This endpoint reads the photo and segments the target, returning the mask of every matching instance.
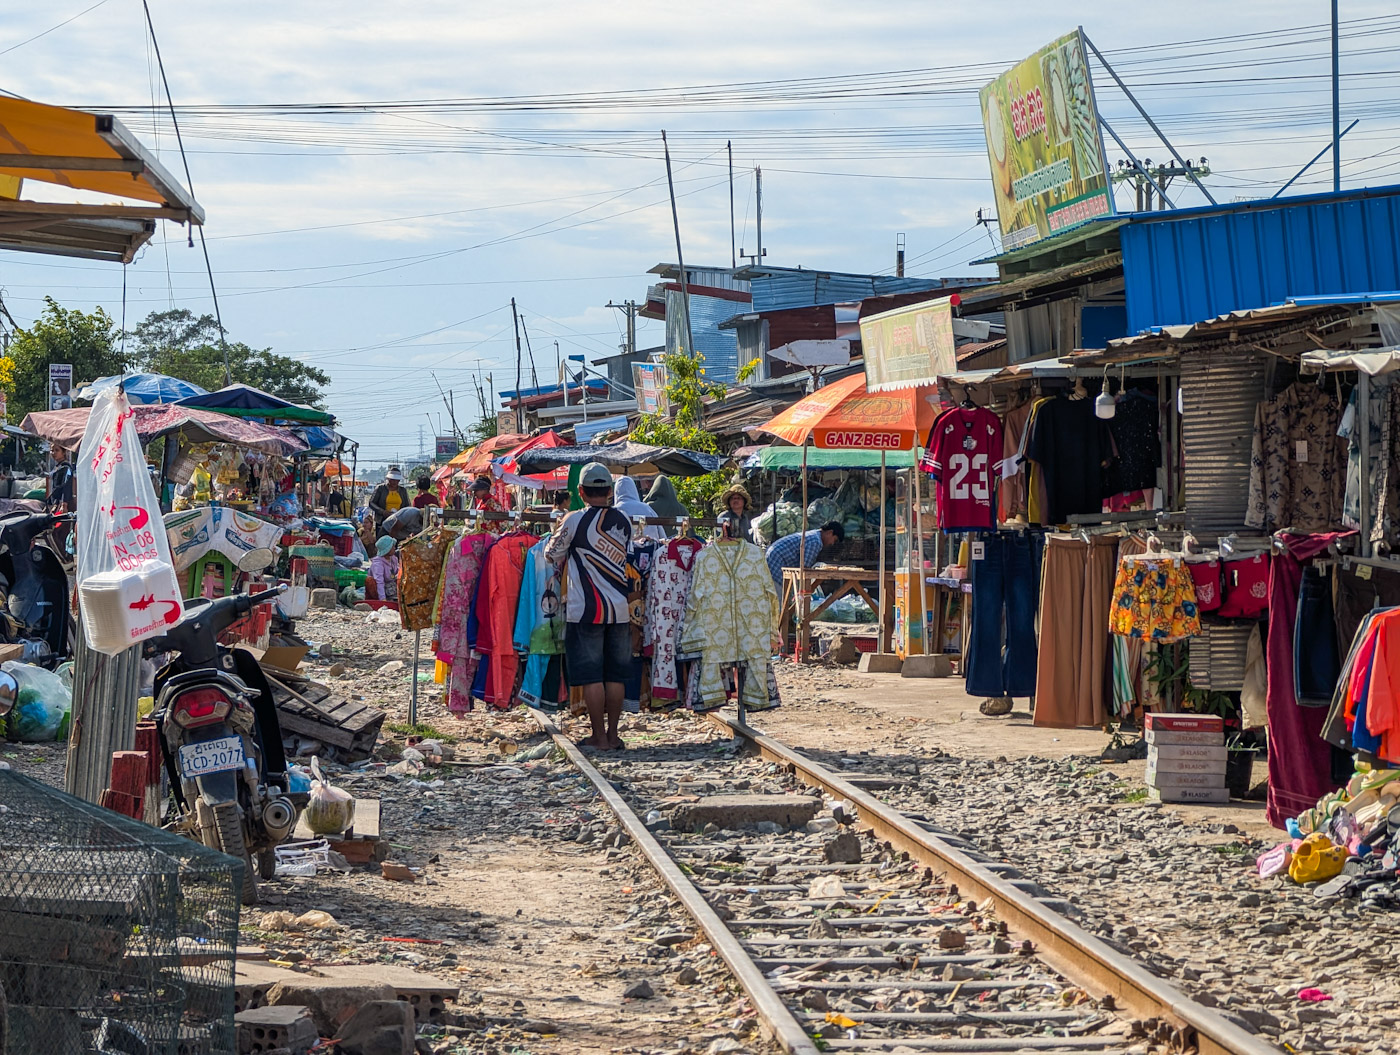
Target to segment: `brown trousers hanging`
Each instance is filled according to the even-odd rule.
[[[1108,618],[1117,559],[1117,537],[1095,536],[1088,543],[1066,536],[1049,536],[1043,562],[1040,609],[1040,635],[1034,725],[1061,728],[1098,726],[1104,722],[1109,643]]]

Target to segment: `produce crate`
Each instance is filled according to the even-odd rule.
[[[357,588],[363,587],[367,578],[367,573],[366,569],[348,568],[341,568],[337,567],[335,571],[336,585],[338,590],[343,589],[347,586],[353,586]]]

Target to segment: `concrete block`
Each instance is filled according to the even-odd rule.
[[[412,1008],[397,1000],[371,1002],[361,1006],[336,1034],[337,1050],[344,1055],[415,1055],[415,1028]]]
[[[371,982],[361,978],[332,978],[303,975],[294,980],[278,982],[267,994],[267,1001],[270,1006],[303,1005],[310,1011],[319,1035],[330,1037],[362,1006],[373,1001],[397,999],[393,987],[383,982]]]
[[[239,1012],[235,1016],[238,1055],[253,1055],[285,1049],[295,1055],[304,1055],[319,1039],[316,1025],[306,1006],[282,1005],[260,1007]]]
[[[899,673],[904,662],[897,655],[890,653],[865,653],[860,656],[858,670],[863,673]]]
[[[376,964],[371,967],[359,965],[327,966],[318,968],[316,972],[328,977],[359,981],[364,984],[383,983],[393,988],[397,1000],[408,1005],[414,1013],[417,1026],[440,1023],[446,1014],[446,1002],[455,1002],[459,989],[455,983],[445,982],[433,976],[395,965]]]
[[[316,608],[333,609],[337,606],[338,595],[336,589],[326,588],[319,588],[311,590],[311,605]]]
[[[909,656],[904,660],[900,674],[905,678],[942,678],[949,677],[954,673],[950,656],[939,654],[925,656],[921,655]]]
[[[698,802],[678,805],[671,816],[672,828],[683,831],[690,831],[712,822],[722,828],[736,828],[754,825],[761,821],[771,821],[789,828],[802,828],[815,817],[822,802],[817,798],[791,795],[719,795],[700,798]]]
[[[268,991],[278,983],[284,981],[298,981],[303,976],[297,972],[264,963],[242,960],[240,948],[240,957],[235,966],[234,989],[234,1008],[236,1013],[266,1005]]]

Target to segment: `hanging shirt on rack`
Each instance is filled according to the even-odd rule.
[[[453,666],[449,676],[448,707],[456,715],[472,709],[470,689],[476,666],[472,659],[472,650],[468,641],[467,624],[484,554],[493,537],[483,532],[475,532],[465,536],[451,548],[444,568],[441,607],[441,618],[438,629],[438,652]]]
[[[1022,460],[1024,439],[1034,406],[1034,400],[1028,400],[1008,411],[1002,418],[1003,430],[1003,455],[1002,478],[999,485],[1000,508],[999,517],[1003,522],[1027,515],[1027,487],[1026,470]]]
[[[1043,475],[1048,508],[1041,509],[1041,524],[1063,524],[1073,514],[1101,514],[1104,495],[1103,469],[1111,456],[1111,438],[1105,422],[1094,415],[1092,399],[1073,400],[1059,395],[1038,407],[1029,433],[1026,456],[1036,463]]]
[[[476,607],[479,625],[476,649],[490,660],[482,699],[498,708],[506,709],[511,705],[519,661],[514,646],[514,627],[520,595],[526,552],[534,543],[534,537],[527,531],[516,531],[501,536],[488,552],[482,569]]]
[[[1345,444],[1338,435],[1341,416],[1340,404],[1332,395],[1309,380],[1299,380],[1274,397],[1257,404],[1245,525],[1271,533],[1286,527],[1297,533],[1314,533],[1332,530],[1342,523]]]
[[[673,706],[679,702],[680,691],[677,663],[677,650],[696,557],[703,546],[697,539],[679,538],[660,548],[648,581],[643,642],[652,659],[652,681],[651,694],[654,708]]]
[[[1117,398],[1114,417],[1108,423],[1116,454],[1105,473],[1104,490],[1109,496],[1152,489],[1157,486],[1157,473],[1162,460],[1158,404],[1155,396],[1136,389],[1127,389]]]
[[[555,709],[558,703],[560,657],[564,650],[564,617],[560,605],[557,569],[545,559],[546,539],[534,545],[526,552],[513,635],[514,650],[527,656],[519,694],[520,701],[527,705]]]
[[[926,442],[926,453],[920,465],[936,479],[937,514],[940,528],[945,531],[990,530],[995,528],[997,511],[994,497],[1004,458],[1003,438],[1001,420],[990,409],[975,407],[956,407],[937,418]]]

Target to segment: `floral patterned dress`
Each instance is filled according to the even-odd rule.
[[[679,537],[660,548],[648,581],[643,641],[644,650],[652,659],[651,693],[653,709],[664,709],[676,705],[680,698],[677,663],[677,646],[690,589],[696,556],[704,545],[699,540]]]
[[[700,551],[694,566],[679,649],[684,656],[698,656],[687,691],[686,705],[699,712],[722,706],[735,693],[746,708],[757,711],[777,706],[776,684],[771,665],[779,614],[778,598],[764,554],[756,545],[742,541],[719,541]]]
[[[466,535],[450,550],[444,570],[441,600],[441,619],[438,631],[438,658],[451,665],[447,701],[448,709],[455,714],[464,714],[472,709],[470,690],[476,667],[476,661],[468,641],[467,623],[484,553],[492,537],[483,532]]]

